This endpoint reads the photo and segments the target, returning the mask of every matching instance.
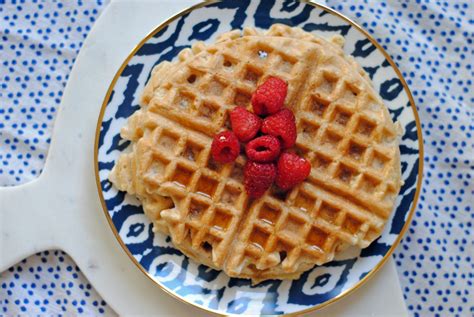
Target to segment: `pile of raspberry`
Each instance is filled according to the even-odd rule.
[[[255,198],[261,197],[274,182],[281,190],[287,191],[304,180],[310,174],[311,166],[307,160],[290,151],[296,141],[297,134],[294,114],[288,108],[284,108],[284,103],[287,93],[287,83],[276,77],[270,77],[256,89],[252,96],[251,101],[253,113],[240,106],[234,108],[230,114],[230,120],[232,131],[225,131],[216,135],[213,140],[211,151],[214,161],[221,163],[228,163],[234,161],[240,153],[241,146],[239,142],[246,143],[245,150],[247,161],[244,167],[244,183],[246,191],[250,197]]]

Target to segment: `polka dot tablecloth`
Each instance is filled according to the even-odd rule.
[[[474,96],[473,90],[474,66],[474,3],[470,1],[418,1],[394,2],[368,1],[346,2],[328,0],[328,5],[357,21],[380,42],[398,64],[413,93],[421,119],[424,138],[425,168],[421,196],[410,228],[394,256],[408,309],[413,316],[474,316],[474,183]],[[103,1],[0,1],[0,185],[10,186],[28,182],[40,174],[47,154],[54,118],[70,71],[81,45],[98,16],[107,3]],[[115,314],[92,288],[78,268],[67,255],[60,251],[48,251],[30,257],[0,275],[0,315],[77,315],[111,315]]]

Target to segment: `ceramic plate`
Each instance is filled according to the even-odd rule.
[[[97,128],[95,155],[97,182],[105,213],[118,240],[138,267],[166,291],[184,301],[207,310],[223,314],[291,314],[316,309],[334,301],[358,287],[384,263],[398,243],[409,222],[418,194],[421,175],[421,136],[416,111],[409,91],[400,73],[383,49],[358,26],[335,11],[313,4],[294,1],[227,1],[209,2],[195,6],[177,15],[158,27],[140,43],[125,61],[112,82],[103,105]],[[391,113],[393,120],[400,122],[404,129],[400,145],[403,185],[394,210],[381,237],[365,249],[347,252],[323,266],[316,266],[302,275],[300,279],[292,281],[271,280],[252,286],[249,280],[230,278],[223,273],[195,263],[174,248],[167,236],[153,233],[151,222],[146,218],[138,201],[132,197],[116,190],[106,178],[120,154],[129,144],[120,138],[119,131],[131,114],[139,108],[139,97],[148,79],[153,66],[165,60],[173,60],[182,49],[190,46],[197,41],[212,43],[218,34],[248,26],[267,30],[274,22],[300,27],[309,32],[325,37],[340,34],[345,38],[345,52],[353,56],[366,70]]]

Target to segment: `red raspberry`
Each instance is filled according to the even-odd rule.
[[[258,116],[253,113],[248,111],[243,107],[235,107],[230,114],[230,118],[232,129],[238,139],[242,142],[246,142],[250,140],[255,137],[259,130],[261,126],[261,120]]]
[[[266,118],[263,122],[261,131],[266,134],[272,135],[278,138],[281,142],[283,148],[289,148],[295,144],[297,135],[296,127],[295,118],[291,110],[285,108],[277,113]]]
[[[254,198],[258,198],[262,196],[265,192],[272,184],[276,176],[276,166],[272,163],[259,163],[251,161],[247,161],[244,167],[244,183],[246,191],[250,197]]]
[[[301,182],[309,175],[311,170],[311,166],[308,160],[304,159],[293,153],[283,153],[280,157],[277,164],[277,171],[276,182],[277,186],[284,190],[288,190]]]
[[[280,79],[276,77],[269,77],[264,83],[257,87],[256,91],[253,93],[251,101],[253,108],[255,114],[262,115],[267,115],[275,113],[279,111],[283,106],[287,93],[287,83]]]
[[[222,163],[227,163],[231,162],[235,160],[239,154],[240,150],[240,145],[238,140],[234,133],[230,131],[224,131],[216,135],[215,134],[211,147],[211,151],[213,159],[217,162]]]
[[[260,162],[270,162],[277,158],[280,153],[280,142],[275,136],[266,135],[256,138],[248,143],[246,147],[246,152],[248,159],[253,161]]]

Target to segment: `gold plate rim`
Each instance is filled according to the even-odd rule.
[[[394,70],[400,80],[407,95],[413,112],[416,124],[419,150],[419,158],[418,177],[415,195],[406,221],[397,238],[385,255],[370,272],[350,288],[327,301],[309,308],[296,312],[280,315],[283,316],[295,316],[318,310],[331,304],[352,293],[368,281],[388,260],[400,242],[411,222],[420,194],[423,175],[424,152],[421,125],[414,99],[408,86],[402,74],[390,56],[385,50],[370,34],[354,21],[341,13],[324,5],[308,0],[299,0],[299,1],[321,9],[344,20],[367,37],[372,44],[381,52]],[[194,10],[208,5],[214,3],[220,2],[222,0],[208,0],[189,7],[177,13],[156,27],[143,38],[133,49],[127,56],[114,76],[102,103],[96,127],[94,146],[94,170],[97,189],[103,212],[108,222],[115,237],[122,248],[139,270],[145,274],[148,278],[159,286],[164,292],[185,303],[210,313],[222,316],[230,316],[234,314],[225,314],[219,311],[202,306],[189,301],[169,290],[144,269],[131,253],[120,236],[108,212],[103,195],[101,187],[98,166],[98,146],[101,126],[106,107],[111,94],[120,75],[128,63],[138,50],[153,36],[176,19]]]

